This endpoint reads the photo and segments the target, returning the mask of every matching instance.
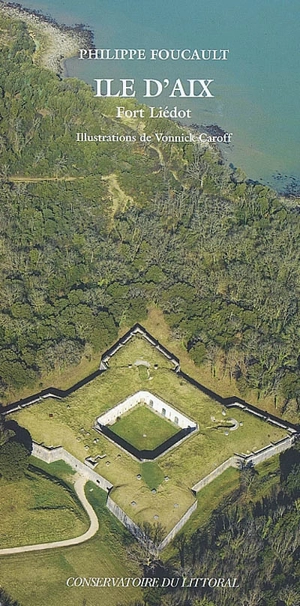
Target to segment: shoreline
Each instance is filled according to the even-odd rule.
[[[17,20],[21,20],[26,23],[28,30],[36,45],[36,50],[33,56],[34,62],[43,67],[49,69],[61,77],[64,73],[64,61],[68,58],[76,56],[78,49],[87,45],[92,49],[94,41],[93,32],[87,28],[84,24],[80,24],[73,27],[63,24],[59,24],[56,20],[49,16],[44,15],[41,11],[32,10],[24,7],[21,4],[12,2],[6,2],[2,0],[0,4],[0,14],[6,17]]]
[[[32,56],[35,64],[50,70],[61,78],[68,76],[65,64],[66,59],[76,56],[80,48],[94,48],[94,33],[83,23],[71,26],[57,22],[54,18],[38,10],[26,8],[19,3],[0,0],[0,13],[5,17],[25,22],[29,33],[34,41],[36,49]],[[294,174],[288,175],[276,173],[262,179],[255,180],[258,184],[262,184],[274,190],[278,196],[298,204],[300,197],[300,178]],[[192,124],[187,128],[194,128],[197,132],[200,127],[209,134],[216,135],[222,135],[225,131],[218,124],[200,125]]]

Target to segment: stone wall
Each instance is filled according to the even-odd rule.
[[[100,475],[91,469],[85,464],[72,455],[62,447],[59,447],[50,449],[33,442],[32,455],[48,463],[51,463],[55,461],[62,460],[72,467],[73,471],[77,471],[87,479],[93,482],[105,491],[109,491],[113,485]]]
[[[156,396],[147,391],[139,391],[122,402],[99,417],[98,417],[97,422],[100,426],[103,425],[113,424],[117,419],[119,417],[141,403],[145,403],[157,413],[176,424],[183,429],[190,428],[197,429],[197,424],[186,416]]]
[[[256,465],[268,459],[273,456],[282,452],[292,447],[296,440],[296,436],[292,435],[282,439],[276,443],[269,445],[266,447],[243,458],[246,464],[247,465],[251,464]],[[242,459],[242,457],[239,458]]]
[[[103,370],[98,370],[83,379],[66,390],[62,390],[54,387],[49,388],[32,395],[26,398],[21,399],[2,408],[2,410],[0,405],[1,413],[4,415],[8,415],[14,412],[16,412],[26,407],[34,404],[39,403],[48,398],[52,398],[60,400],[67,397],[85,385],[89,383],[99,376],[103,373],[105,369],[101,369]]]
[[[129,442],[112,431],[109,426],[102,425],[100,430],[96,425],[95,429],[106,436],[111,441],[118,446],[137,459],[143,461],[147,461],[154,460],[164,454],[172,448],[179,445],[183,440],[187,439],[193,430],[192,428],[181,429],[176,433],[152,450],[142,449],[138,449]]]
[[[198,501],[197,503],[197,499],[188,510],[168,534],[158,547],[159,552],[163,550],[173,539],[185,524],[191,516],[193,512],[197,509]]]
[[[159,545],[155,545],[150,541],[146,542],[150,552],[156,555],[164,549],[169,544],[195,511],[197,507],[197,500],[192,505],[168,534]],[[140,527],[124,512],[122,508],[117,505],[109,495],[107,501],[107,507],[119,520],[140,542],[145,543],[143,539],[143,533]]]
[[[286,430],[292,434],[297,434],[297,429],[293,425],[286,421],[278,418],[251,405],[246,403],[242,403],[237,401],[235,401],[229,404],[225,404],[227,408],[239,408],[248,413],[258,417],[263,420],[271,424],[279,427]]]
[[[236,454],[228,459],[209,474],[198,482],[192,488],[193,491],[198,492],[199,491],[230,467],[234,467],[240,469],[244,467],[256,465],[292,447],[296,439],[296,434],[282,439],[276,443],[267,446],[258,451],[250,453],[249,455],[240,455]]]
[[[175,367],[177,371],[180,369],[180,363],[178,358],[171,352],[161,345],[158,340],[153,337],[144,327],[137,323],[110,348],[103,354],[100,364],[100,368],[106,369],[108,364],[111,357],[116,354],[119,349],[124,345],[133,337],[136,335],[140,335],[146,340],[168,359]]]
[[[206,486],[219,476],[230,467],[241,468],[250,465],[255,465],[291,447],[296,439],[296,435],[292,435],[281,440],[275,444],[271,444],[264,448],[247,456],[239,455],[235,455],[225,461],[208,475],[193,486],[192,490],[196,493]],[[107,492],[111,490],[113,485],[100,475],[69,453],[62,447],[58,447],[50,449],[33,442],[33,446],[32,455],[48,463],[60,460],[63,460],[75,470]],[[113,500],[108,494],[106,505],[113,515],[141,542],[145,542],[143,534],[140,528]],[[152,545],[147,541],[148,548],[152,553],[156,555],[168,545],[185,524],[197,507],[197,501],[195,501],[187,511],[158,546]]]
[[[117,505],[109,495],[107,499],[106,505],[111,512],[136,538],[140,539],[141,531],[138,525],[124,512],[122,508]]]
[[[124,401],[115,406],[99,417],[97,418],[97,422],[99,426],[106,425],[110,424],[111,425],[116,422],[117,418],[121,416],[133,408],[138,404],[137,394],[133,394],[135,395],[129,397]]]
[[[239,456],[233,456],[228,459],[219,466],[209,474],[198,482],[192,487],[192,490],[197,493],[203,488],[210,483],[221,474],[230,467],[239,467]]]

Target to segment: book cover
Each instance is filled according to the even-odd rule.
[[[157,606],[297,606],[300,602],[299,569],[299,321],[299,110],[298,5],[294,2],[239,1],[126,2],[91,1],[87,3],[29,0],[23,4],[0,3],[1,280],[0,425],[0,601],[3,606]]]

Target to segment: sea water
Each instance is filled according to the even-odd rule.
[[[67,75],[79,77],[93,86],[95,78],[135,78],[138,100],[148,104],[191,109],[191,118],[182,121],[186,124],[211,125],[216,124],[225,131],[232,132],[232,144],[222,146],[222,151],[227,161],[242,168],[249,178],[271,184],[281,190],[292,184],[296,190],[300,181],[299,154],[300,125],[299,114],[300,73],[299,56],[299,34],[300,6],[297,0],[189,0],[86,0],[24,0],[23,5],[29,8],[38,9],[64,24],[85,23],[94,33],[95,45],[99,48],[121,48],[146,49],[148,57],[150,49],[229,49],[228,59],[224,61],[149,61],[99,61],[71,59],[66,62]],[[166,94],[154,99],[144,99],[142,85],[143,78],[167,79],[214,79],[211,89],[214,98],[169,98]]]

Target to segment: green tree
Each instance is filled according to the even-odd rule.
[[[192,358],[196,365],[200,366],[204,361],[206,356],[206,348],[204,343],[201,342],[197,342],[189,351],[189,352]]]
[[[1,606],[21,606],[21,604],[17,601],[10,597],[6,591],[2,588],[0,588],[0,602]]]
[[[5,417],[1,414],[0,415],[0,448],[14,435],[13,431],[7,427],[7,425],[5,421]]]
[[[16,480],[21,478],[26,470],[28,466],[29,462],[29,453],[26,447],[22,444],[12,439],[7,442],[1,446],[0,451],[0,474],[4,479],[9,480]]]

